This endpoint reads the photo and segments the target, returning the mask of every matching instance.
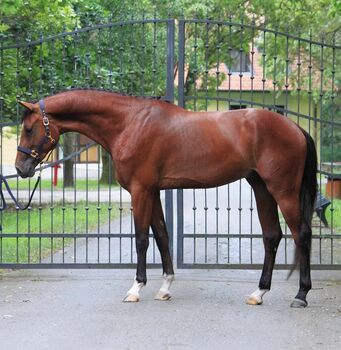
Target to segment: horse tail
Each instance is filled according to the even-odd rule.
[[[313,212],[318,189],[317,178],[317,154],[315,144],[312,138],[304,129],[300,128],[306,139],[307,147],[307,151],[304,170],[301,187],[300,194],[300,206],[302,218],[311,229],[311,224]]]
[[[308,230],[309,234],[307,238],[309,241],[309,245],[311,248],[311,226],[317,192],[318,191],[317,176],[317,154],[315,144],[311,136],[304,129],[300,127],[300,129],[305,137],[307,146],[307,150],[304,169],[301,186],[300,193],[300,208],[302,221],[302,225],[305,225]],[[295,254],[294,263],[289,272],[288,277],[289,278],[299,263],[299,258],[297,249],[295,249]]]

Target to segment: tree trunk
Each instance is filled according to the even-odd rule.
[[[74,185],[73,168],[75,161],[74,157],[64,162],[64,171],[63,173],[64,187],[73,187]],[[64,157],[65,157],[71,154],[75,149],[76,138],[76,134],[71,132],[63,135],[63,151]]]
[[[102,184],[116,184],[115,172],[114,165],[110,156],[110,155],[105,149],[101,148],[102,168],[102,172],[100,182]]]

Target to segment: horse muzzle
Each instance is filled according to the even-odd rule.
[[[21,178],[33,177],[35,173],[35,166],[33,160],[29,159],[28,159],[23,162],[19,163],[16,163],[16,167],[17,173]]]

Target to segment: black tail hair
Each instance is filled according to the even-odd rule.
[[[311,230],[311,225],[318,188],[317,179],[317,154],[315,144],[311,136],[304,129],[300,127],[300,129],[305,137],[307,146],[307,151],[304,170],[303,174],[301,187],[300,192],[300,209],[302,217],[302,223],[305,223]],[[299,263],[299,257],[297,253],[297,249],[295,247],[295,252],[294,263],[290,270],[287,278],[289,278],[298,265]]]
[[[300,205],[301,213],[306,223],[311,227],[312,215],[313,215],[314,207],[318,189],[317,178],[317,154],[314,142],[312,138],[304,129],[300,128],[306,139],[307,147],[307,152],[300,194]]]

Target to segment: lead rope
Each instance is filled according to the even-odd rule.
[[[41,167],[44,162],[43,161],[39,164],[40,166],[39,173],[31,195],[30,195],[28,203],[25,205],[20,204],[18,200],[15,197],[12,190],[11,189],[6,178],[1,174],[0,175],[0,197],[2,201],[2,207],[0,207],[0,212],[4,211],[7,207],[7,204],[4,196],[2,183],[3,184],[4,184],[8,193],[15,205],[17,209],[21,210],[25,210],[29,208],[30,206],[35,192],[41,179],[42,168]],[[46,157],[46,161],[49,159],[52,153],[53,149],[49,152],[47,159]],[[2,226],[0,224],[0,231],[2,230]]]

